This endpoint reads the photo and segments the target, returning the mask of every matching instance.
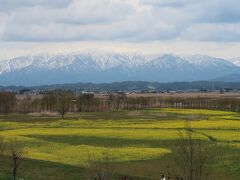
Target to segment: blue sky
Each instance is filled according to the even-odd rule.
[[[138,51],[159,52],[187,54],[192,53],[203,53],[218,56],[230,57],[239,56],[240,46],[240,0],[51,0],[0,0],[0,53],[1,57],[5,57],[24,54],[24,53],[45,51],[50,50],[78,50],[78,48],[97,48],[132,49]]]

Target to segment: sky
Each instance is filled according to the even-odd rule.
[[[65,52],[89,50],[130,51],[145,53],[163,53],[186,54],[206,54],[214,56],[227,58],[236,57],[240,57],[240,0],[50,0],[0,0],[0,60],[22,55],[46,52]]]

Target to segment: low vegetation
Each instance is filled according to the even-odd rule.
[[[17,177],[28,179],[89,179],[89,171],[91,176],[98,176],[98,179],[103,176],[113,176],[115,180],[123,177],[129,179],[160,179],[162,174],[168,175],[172,177],[183,176],[190,172],[180,168],[182,163],[191,164],[191,161],[180,159],[191,151],[182,151],[178,148],[183,146],[182,150],[188,147],[187,138],[181,139],[180,132],[191,132],[191,141],[196,144],[189,144],[194,147],[201,147],[202,151],[194,151],[194,157],[211,160],[205,164],[193,164],[192,168],[194,172],[199,173],[196,167],[203,165],[212,171],[206,179],[216,180],[219,179],[231,179],[236,180],[240,178],[240,114],[236,112],[231,112],[211,110],[183,109],[149,109],[147,110],[121,110],[110,112],[84,112],[71,114],[71,113],[64,114],[64,120],[61,115],[51,114],[16,114],[0,115],[0,136],[5,140],[0,145],[0,149],[5,149],[5,144],[7,149],[12,142],[12,139],[17,139],[21,144],[19,150],[21,157],[21,164],[17,170]],[[11,156],[8,152],[3,154],[1,150],[1,156],[5,156],[0,163],[0,179],[12,179],[12,165]],[[109,174],[103,170],[101,164],[109,168]],[[111,162],[101,162],[106,159]],[[106,156],[106,152],[112,156]],[[22,152],[28,152],[24,155]],[[90,154],[92,158],[88,158]]]

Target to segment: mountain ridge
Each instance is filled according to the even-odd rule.
[[[237,65],[236,61],[231,61],[224,59],[203,55],[181,56],[172,54],[146,55],[134,53],[93,53],[86,52],[82,53],[57,54],[53,55],[49,54],[30,56],[23,56],[7,60],[0,61],[0,85],[25,85],[30,86],[47,84],[70,83],[80,82],[107,83],[119,81],[152,81],[163,82],[186,81],[196,81],[213,79],[226,76],[230,74],[236,74],[240,73],[240,66]]]

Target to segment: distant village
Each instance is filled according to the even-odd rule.
[[[107,95],[112,93],[117,94],[123,94],[127,95],[134,94],[164,94],[168,95],[175,94],[181,94],[186,93],[184,94],[191,93],[216,93],[220,94],[229,93],[239,93],[240,95],[240,89],[226,88],[222,89],[198,89],[178,90],[134,90],[128,91],[130,90],[105,91],[94,91],[90,90],[86,91],[78,90],[71,90],[65,89],[63,90],[74,92],[72,93],[79,94],[90,94]],[[18,95],[29,95],[31,96],[44,94],[48,92],[58,90],[58,89],[39,90],[35,89],[24,89],[16,90],[6,89],[3,91],[7,92],[11,92],[14,93]]]

